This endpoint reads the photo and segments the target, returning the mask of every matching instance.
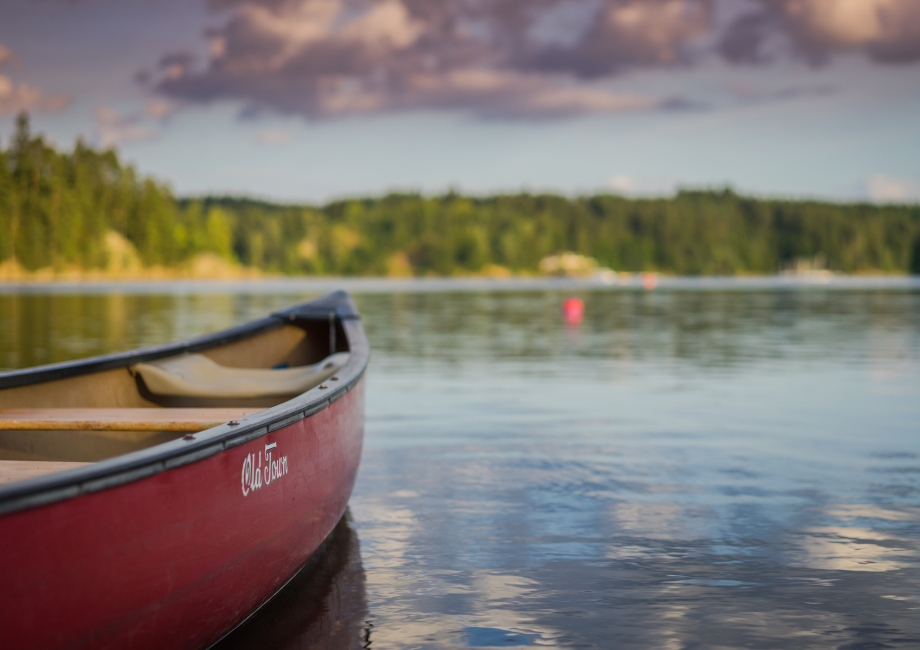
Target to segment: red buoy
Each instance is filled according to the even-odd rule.
[[[562,309],[564,320],[569,323],[579,323],[583,320],[584,312],[584,302],[580,298],[574,297],[570,297],[563,302]]]

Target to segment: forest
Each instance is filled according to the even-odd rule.
[[[70,152],[56,150],[42,135],[31,133],[27,115],[20,115],[10,143],[0,143],[0,264],[14,264],[28,273],[43,269],[73,269],[180,268],[205,255],[233,266],[256,268],[265,273],[364,276],[444,276],[504,273],[536,274],[544,257],[566,251],[576,252],[618,271],[695,275],[773,274],[802,260],[818,260],[821,267],[844,273],[920,273],[920,205],[851,204],[744,197],[729,190],[681,191],[672,197],[636,199],[607,194],[575,197],[524,193],[479,197],[448,193],[436,196],[406,193],[338,200],[322,206],[276,204],[237,197],[177,198],[166,184],[145,176],[121,160],[114,149],[98,150],[79,140]]]

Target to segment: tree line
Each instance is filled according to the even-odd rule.
[[[828,269],[844,272],[920,273],[920,205],[846,204],[744,197],[730,191],[682,191],[670,198],[633,199],[605,194],[572,198],[525,193],[470,198],[453,192],[437,196],[406,193],[334,201],[323,206],[283,205],[235,197],[176,198],[167,185],[140,174],[111,149],[97,150],[78,140],[71,152],[59,151],[39,135],[31,133],[27,116],[21,114],[9,145],[0,147],[0,261],[14,260],[27,270],[54,267],[106,268],[112,251],[105,244],[107,235],[115,233],[131,244],[144,266],[176,266],[204,252],[270,273],[340,275],[465,275],[501,269],[514,273],[536,273],[544,256],[572,250],[618,271],[653,271],[686,275],[770,274],[799,260],[821,259]]]

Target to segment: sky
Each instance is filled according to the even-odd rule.
[[[228,194],[317,204],[334,198],[398,191],[490,193],[550,191],[572,195],[607,191],[631,196],[668,195],[681,188],[728,187],[752,195],[911,203],[920,201],[920,0],[0,0],[0,146],[8,145],[17,111],[28,110],[34,129],[66,149],[79,137],[101,147],[113,146],[142,172],[169,183],[178,195]]]

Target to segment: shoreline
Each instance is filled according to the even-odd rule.
[[[449,292],[460,291],[520,291],[537,290],[558,291],[609,290],[613,291],[708,290],[855,289],[920,289],[920,276],[900,275],[822,275],[670,276],[656,275],[653,286],[644,285],[643,281],[649,274],[634,274],[612,281],[595,278],[520,276],[505,278],[475,277],[434,277],[412,278],[313,276],[269,276],[226,278],[171,278],[66,280],[13,282],[0,280],[0,294],[57,293],[246,293],[254,289],[261,293],[322,293],[339,288],[355,293]]]

